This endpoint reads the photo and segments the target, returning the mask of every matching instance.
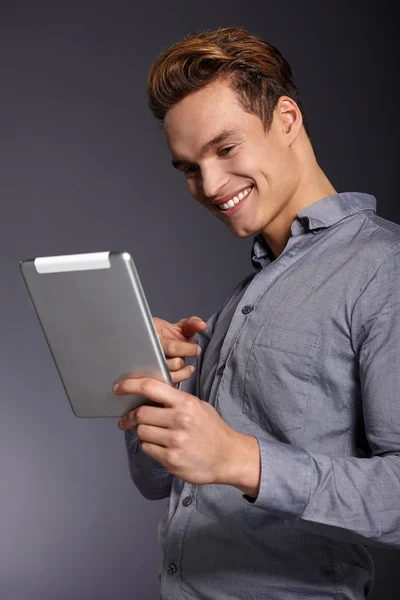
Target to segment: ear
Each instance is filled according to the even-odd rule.
[[[303,120],[301,112],[296,102],[287,96],[281,96],[277,103],[275,111],[275,116],[277,120],[278,129],[283,137],[290,145],[297,137],[303,124]]]

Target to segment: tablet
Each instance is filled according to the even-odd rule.
[[[128,377],[152,377],[173,385],[165,358],[133,260],[128,252],[99,252],[93,253],[43,257],[25,260],[20,263],[20,269],[73,412],[78,417],[119,417],[142,404],[156,404],[138,395],[116,396],[112,389],[114,384]]]

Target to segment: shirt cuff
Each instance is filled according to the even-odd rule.
[[[251,498],[245,494],[244,499],[256,508],[260,508],[272,512],[283,513],[297,516],[301,516],[308,502],[310,493],[312,470],[309,453],[301,448],[273,440],[261,439],[257,437],[260,449],[261,463],[261,471],[259,492],[257,498]]]

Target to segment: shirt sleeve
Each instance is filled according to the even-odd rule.
[[[358,362],[365,431],[371,452],[369,458],[347,457],[333,457],[309,452],[303,449],[273,440],[258,438],[261,457],[261,482],[257,499],[244,498],[255,508],[280,513],[302,529],[353,543],[400,548],[400,252],[397,248],[380,266],[362,291],[354,307],[352,317],[352,343]]]
[[[151,500],[156,500],[169,497],[172,483],[173,477],[160,463],[142,451],[136,433],[135,429],[125,430],[125,440],[127,452],[129,471],[133,482],[145,498]],[[180,390],[196,395],[198,387],[198,378],[201,367],[203,355],[211,337],[219,313],[215,313],[207,322],[207,329],[203,332],[195,335],[195,342],[201,346],[202,352],[195,360],[195,370],[192,376],[178,385]]]

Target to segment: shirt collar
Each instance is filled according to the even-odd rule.
[[[368,210],[376,211],[376,198],[368,194],[352,192],[345,192],[325,197],[311,204],[297,213],[296,218],[292,224],[290,233],[294,236],[333,226],[340,221],[356,213]],[[254,237],[251,259],[255,268],[260,269],[272,259],[271,252],[267,244],[263,235],[260,233]]]
[[[310,231],[317,229],[329,227],[334,225],[343,219],[356,213],[367,210],[372,210],[376,213],[376,200],[374,196],[367,194],[346,192],[325,197],[310,205],[297,213],[297,217],[294,223],[300,222],[305,227],[301,233]]]

